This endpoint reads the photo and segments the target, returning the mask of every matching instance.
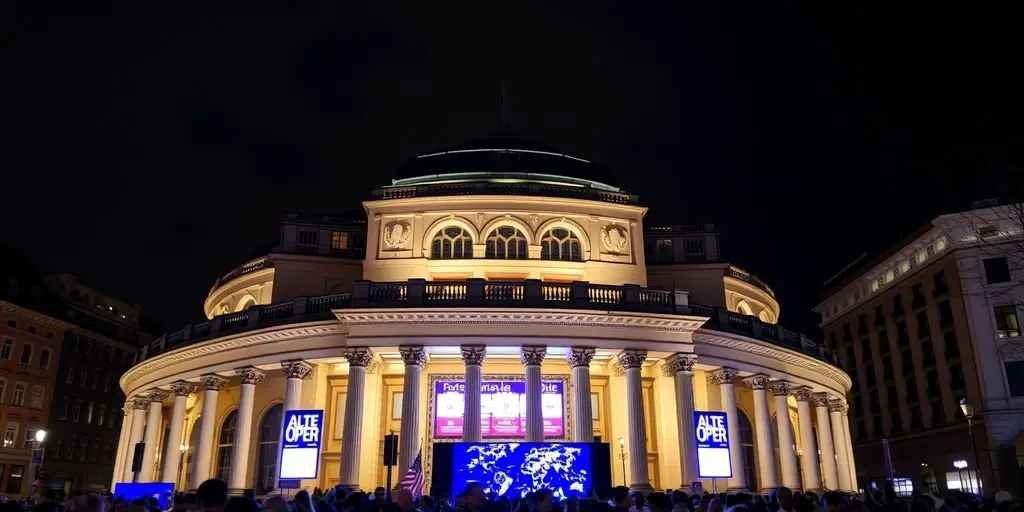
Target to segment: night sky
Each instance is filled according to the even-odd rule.
[[[506,82],[508,130],[610,166],[622,186],[651,208],[647,219],[678,223],[714,222],[721,228],[724,256],[768,281],[781,300],[783,324],[812,330],[823,281],[864,252],[883,249],[931,217],[991,194],[988,175],[1023,162],[1024,109],[1019,74],[1021,41],[1012,12],[978,12],[979,6],[959,3],[959,10],[935,11],[888,2],[875,8],[858,2],[762,2],[720,7],[718,2],[508,2],[478,2],[490,8],[410,1],[404,10],[362,10],[352,2],[203,4],[126,2],[99,14],[79,5],[21,1],[0,18],[3,212],[1,243],[26,252],[40,270],[76,272],[86,283],[137,304],[170,330],[201,318],[203,299],[215,279],[276,237],[283,211],[328,213],[354,209],[407,158],[497,130],[501,126],[500,83]]]

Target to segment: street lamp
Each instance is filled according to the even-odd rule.
[[[41,429],[36,431],[35,436],[35,440],[36,442],[41,444],[45,439],[47,435],[47,431]]]
[[[968,424],[968,430],[971,442],[973,455],[975,459],[976,473],[975,477],[978,483],[978,492],[981,493],[981,474],[980,459],[978,456],[978,452],[975,437],[973,431],[973,427],[972,422],[975,412],[973,405],[971,405],[966,397],[960,400],[960,408],[967,420]]]
[[[618,441],[620,448],[620,453],[619,457],[622,463],[622,470],[623,486],[626,486],[626,462],[625,442],[624,437],[619,437]]]
[[[189,446],[183,443],[179,447],[180,454],[179,461],[179,479],[178,477],[179,482],[183,482],[183,477],[182,472],[183,474],[185,454],[188,450]],[[184,483],[181,484],[184,485]]]
[[[33,493],[40,491],[34,488],[34,486],[43,463],[42,457],[43,455],[41,445],[47,436],[47,432],[42,429],[35,431],[32,449],[30,457],[30,467],[29,474],[31,479],[30,489],[31,487]]]

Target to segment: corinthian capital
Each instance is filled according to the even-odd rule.
[[[790,389],[790,384],[785,381],[774,381],[769,384],[769,388],[773,396],[788,396]]]
[[[792,392],[797,401],[807,402],[811,402],[813,399],[814,391],[810,387],[802,386],[800,387],[794,388]]]
[[[227,384],[228,380],[218,375],[210,374],[201,377],[201,382],[205,390],[210,391],[220,391]]]
[[[707,374],[707,379],[709,383],[719,385],[728,384],[732,384],[738,373],[738,371],[732,368],[722,367]]]
[[[745,383],[755,390],[764,390],[768,387],[770,380],[769,376],[764,374],[757,374],[743,379],[744,383]]]
[[[679,373],[679,372],[692,373],[694,365],[697,360],[697,356],[692,354],[677,353],[665,360],[666,371],[672,374]]]
[[[261,383],[265,378],[266,374],[254,367],[248,367],[244,368],[235,369],[235,374],[242,378],[242,384],[248,384],[255,385]]]
[[[540,366],[546,356],[546,346],[523,346],[521,349],[521,361],[524,366]]]
[[[647,357],[648,352],[646,350],[632,349],[626,349],[619,353],[618,358],[619,364],[625,369],[640,369]]]
[[[830,397],[828,401],[829,412],[839,412],[843,414],[846,414],[848,410],[848,405],[845,399],[836,397]]]
[[[461,354],[465,365],[471,365],[478,366],[482,365],[486,355],[486,345],[461,345]]]
[[[166,391],[158,389],[155,389],[149,392],[148,399],[151,402],[159,402],[161,403],[169,397],[170,393]]]
[[[148,410],[150,401],[148,397],[136,397],[131,400],[132,408],[136,410]]]
[[[184,381],[176,381],[170,385],[171,390],[173,394],[177,397],[182,396],[187,396],[194,391],[196,386],[194,384]]]
[[[584,367],[588,367],[592,361],[596,352],[594,348],[588,347],[572,347],[567,357],[567,360],[571,368]]]
[[[831,397],[828,393],[822,392],[813,393],[812,402],[816,407],[829,407],[829,400]]]
[[[372,360],[373,356],[372,352],[367,347],[353,347],[345,349],[343,355],[349,363],[350,367],[367,367]]]
[[[417,366],[421,367],[425,365],[427,360],[427,357],[423,346],[400,346],[399,350],[403,361],[406,366]]]
[[[305,379],[309,377],[313,370],[313,366],[306,362],[301,360],[293,360],[289,361],[283,361],[281,364],[287,379]]]

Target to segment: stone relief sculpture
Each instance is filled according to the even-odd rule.
[[[605,250],[610,253],[619,254],[623,254],[627,252],[629,244],[628,237],[622,228],[614,225],[607,225],[601,232],[602,243]]]
[[[394,222],[385,226],[383,241],[385,248],[393,250],[408,249],[411,241],[412,231],[409,225],[404,222]]]

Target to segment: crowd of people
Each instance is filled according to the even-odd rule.
[[[379,486],[372,494],[359,491],[350,492],[339,486],[325,491],[318,488],[311,493],[301,489],[292,495],[274,494],[258,499],[247,496],[231,496],[224,480],[212,479],[205,482],[192,494],[178,493],[166,507],[154,497],[125,500],[122,496],[100,493],[86,493],[65,499],[53,492],[44,490],[38,500],[0,500],[0,512],[386,512],[1019,512],[1020,503],[1005,493],[986,498],[957,491],[938,496],[915,493],[909,497],[900,497],[891,492],[873,491],[867,495],[848,495],[837,492],[805,493],[780,487],[768,495],[745,493],[716,494],[707,492],[688,494],[680,490],[648,493],[633,493],[626,487],[614,487],[605,496],[593,490],[584,498],[572,497],[559,501],[551,490],[542,489],[523,497],[491,497],[480,484],[471,484],[453,498],[447,495],[414,497],[408,489],[398,489],[389,493]]]

